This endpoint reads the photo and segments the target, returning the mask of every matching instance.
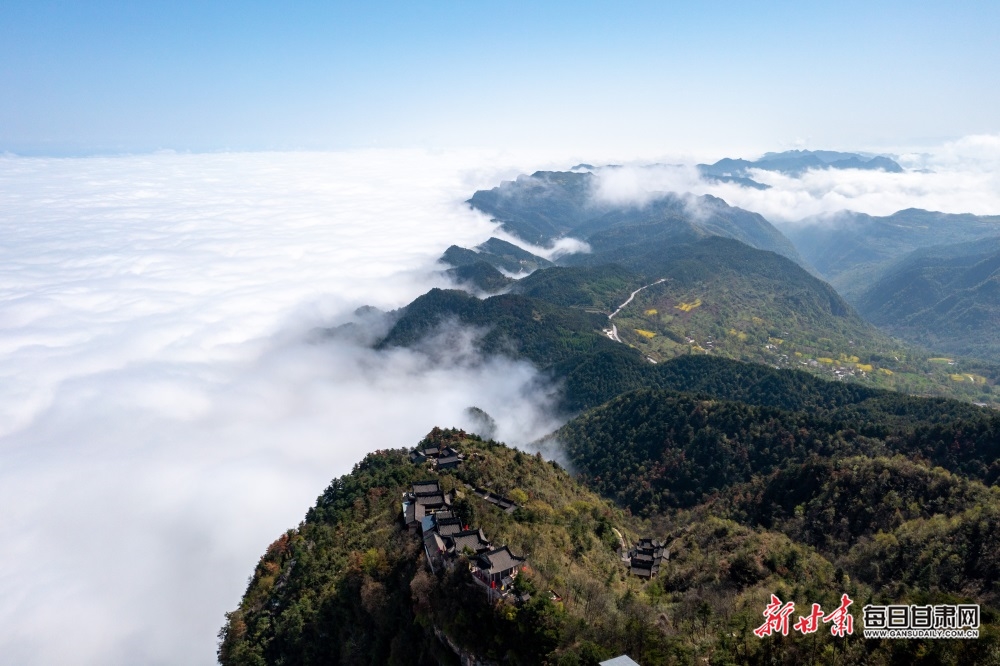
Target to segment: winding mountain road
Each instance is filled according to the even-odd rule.
[[[610,320],[632,301],[639,292],[647,288],[666,281],[665,277],[654,282],[643,286],[632,292],[627,300],[623,303],[612,313],[608,317]],[[604,329],[604,333],[612,340],[623,343],[618,334],[616,325],[612,323],[611,329]],[[650,361],[656,363],[651,358]]]
[[[615,316],[634,299],[639,292],[649,287],[666,281],[665,277],[647,285],[643,286],[632,292],[629,298],[616,309],[613,313],[609,315],[609,320]]]

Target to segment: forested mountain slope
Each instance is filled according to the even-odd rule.
[[[690,244],[632,244],[605,255],[610,263],[555,267],[539,270],[509,286],[509,293],[482,299],[457,291],[433,290],[397,313],[396,323],[380,343],[380,347],[413,346],[450,323],[473,327],[481,333],[477,342],[481,352],[526,358],[565,384],[566,408],[573,410],[597,405],[628,389],[657,385],[652,365],[690,354],[702,354],[801,369],[821,376],[912,393],[961,397],[987,403],[994,401],[992,374],[975,364],[948,365],[892,339],[861,319],[831,287],[784,257],[725,238],[709,237]],[[960,372],[974,379],[964,383],[953,378]]]
[[[782,466],[802,464],[815,457],[825,459],[860,455],[875,457],[903,454],[989,485],[1000,481],[1000,415],[984,410],[950,413],[948,403],[929,401],[919,411],[914,404],[895,404],[889,395],[828,408],[783,409],[757,401],[720,400],[718,395],[682,393],[665,390],[642,389],[622,395],[572,420],[554,435],[565,446],[573,462],[595,487],[623,502],[625,497],[635,513],[650,513],[673,508],[690,508],[718,492],[777,471]],[[907,413],[905,418],[891,419],[893,412]]]
[[[807,543],[797,543],[782,532],[744,525],[716,513],[727,511],[741,517],[737,497],[730,509],[707,506],[644,518],[634,517],[593,494],[556,465],[460,431],[435,429],[419,446],[456,446],[466,461],[456,469],[436,472],[409,460],[405,449],[371,453],[347,475],[333,481],[300,525],[280,536],[260,559],[238,608],[229,614],[220,635],[219,657],[221,664],[458,664],[460,658],[485,663],[580,666],[626,652],[645,666],[694,663],[942,663],[982,663],[998,646],[993,609],[985,606],[979,641],[864,640],[859,632],[836,638],[825,629],[811,636],[757,638],[752,634],[772,593],[806,610],[812,602],[834,609],[845,592],[860,606],[870,602],[950,602],[972,598],[922,590],[918,559],[896,571],[879,571],[876,578],[917,577],[913,585],[872,587]],[[472,578],[469,555],[457,554],[452,564],[431,569],[420,536],[402,526],[400,499],[413,483],[429,477],[454,494],[453,510],[488,538],[524,558],[509,595],[491,603],[487,590]],[[641,538],[662,539],[668,553],[657,576],[648,581],[631,575],[620,556],[622,540],[631,545]],[[986,488],[943,480],[929,494],[944,511],[958,511],[966,501],[991,497]],[[519,503],[513,512],[501,511],[471,489],[484,486]],[[828,494],[838,482],[844,489],[867,478],[854,467],[822,487]],[[810,512],[833,504],[814,492]],[[871,470],[881,480],[883,467],[902,464],[889,459]],[[868,550],[844,562],[871,563]],[[897,533],[903,538],[919,527],[904,522]],[[870,549],[892,547],[885,539],[869,544]],[[944,588],[952,584],[935,573]]]
[[[919,248],[962,242],[1000,235],[1000,216],[979,216],[968,214],[948,214],[918,209],[905,209],[884,218],[846,211],[830,216],[781,225],[782,230],[805,259],[847,299],[853,303],[890,263]]]
[[[997,362],[1000,358],[1000,237],[966,243],[926,248],[915,251],[892,264],[857,299],[859,310],[871,321],[900,337],[944,353],[976,357]]]
[[[1000,415],[988,412],[950,415],[946,405],[927,405],[925,418],[885,423],[877,411],[847,409],[792,411],[656,390],[641,390],[623,395],[571,421],[553,436],[562,443],[585,483],[641,516],[669,515],[682,522],[722,516],[750,527],[780,531],[796,542],[813,547],[847,575],[885,593],[927,600],[937,595],[958,595],[993,608],[1000,604],[1000,488]]]
[[[589,172],[537,172],[529,176],[521,176],[490,190],[477,191],[469,201],[469,205],[498,221],[507,232],[535,245],[550,245],[554,240],[567,236],[586,241],[597,257],[623,245],[654,242],[688,243],[711,235],[736,239],[756,248],[775,251],[796,261],[801,261],[792,244],[772,225],[760,215],[730,206],[720,199],[708,196],[698,197],[668,193],[644,203],[614,203],[597,198],[595,191],[597,176]]]

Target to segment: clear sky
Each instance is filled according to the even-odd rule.
[[[234,2],[134,0],[6,0],[0,4],[0,150],[23,154],[75,154],[182,150],[335,149],[359,147],[503,147],[612,154],[740,153],[793,147],[874,148],[913,145],[1000,131],[998,64],[1000,60],[1000,3],[994,2],[509,2]]]

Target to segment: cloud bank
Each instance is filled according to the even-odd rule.
[[[420,349],[375,353],[348,337],[317,338],[314,329],[351,320],[357,305],[397,308],[433,286],[446,286],[434,261],[452,242],[470,248],[497,232],[492,223],[460,203],[475,190],[532,170],[496,154],[367,151],[347,153],[175,155],[74,159],[0,157],[0,456],[0,654],[12,664],[213,664],[216,632],[243,592],[245,579],[269,542],[298,521],[332,477],[343,474],[369,450],[411,445],[434,425],[473,426],[467,407],[477,405],[496,419],[499,439],[525,444],[557,426],[546,414],[552,391],[528,365],[497,358],[479,361],[468,351],[477,331],[444,328]],[[703,182],[691,166],[601,170],[597,195],[608,201],[641,205],[665,190],[714,195],[777,221],[793,221],[846,208],[881,215],[912,206],[955,212],[1000,213],[1000,136],[965,138],[929,151],[899,152],[906,174],[842,171],[813,172],[798,180],[758,173],[773,188],[763,191]],[[568,241],[547,253],[586,250]]]
[[[10,664],[214,664],[215,634],[243,591],[247,576],[269,542],[299,521],[326,484],[372,450],[412,445],[433,426],[471,425],[466,407],[478,405],[496,419],[499,438],[523,444],[557,426],[546,417],[552,394],[529,365],[498,359],[477,360],[468,350],[476,331],[450,330],[447,344],[429,339],[423,349],[375,353],[347,337],[317,338],[315,328],[348,321],[357,305],[397,308],[433,286],[447,286],[433,262],[451,242],[472,247],[492,234],[493,225],[461,203],[475,188],[495,183],[489,155],[371,151],[351,153],[175,155],[74,159],[0,158],[0,458],[0,591],[0,652]]]
[[[620,168],[599,170],[595,197],[600,201],[643,205],[662,192],[684,192],[700,195],[708,194],[722,198],[731,205],[754,211],[777,223],[793,223],[809,218],[823,217],[846,209],[881,217],[911,207],[951,213],[1000,214],[1000,135],[981,135],[968,137],[923,151],[901,150],[896,153],[896,159],[907,171],[899,174],[859,170],[811,170],[797,178],[762,170],[752,171],[752,178],[771,187],[765,190],[752,189],[731,183],[719,183],[702,180],[692,165],[656,166],[628,165]]]

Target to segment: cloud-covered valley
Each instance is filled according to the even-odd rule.
[[[412,445],[433,426],[467,425],[467,406],[481,406],[498,421],[498,437],[524,444],[556,426],[546,414],[552,391],[530,366],[501,359],[478,360],[468,350],[476,331],[442,331],[448,342],[428,340],[423,350],[376,353],[349,338],[318,336],[315,329],[349,321],[359,304],[396,308],[433,286],[447,286],[433,262],[450,243],[473,245],[488,238],[494,226],[461,203],[476,187],[494,184],[496,173],[471,170],[487,162],[486,156],[387,151],[350,153],[160,155],[82,159],[0,158],[0,220],[3,235],[0,289],[0,548],[0,652],[9,663],[211,663],[224,612],[235,607],[252,567],[269,542],[298,522],[332,477],[345,473],[369,450]]]

